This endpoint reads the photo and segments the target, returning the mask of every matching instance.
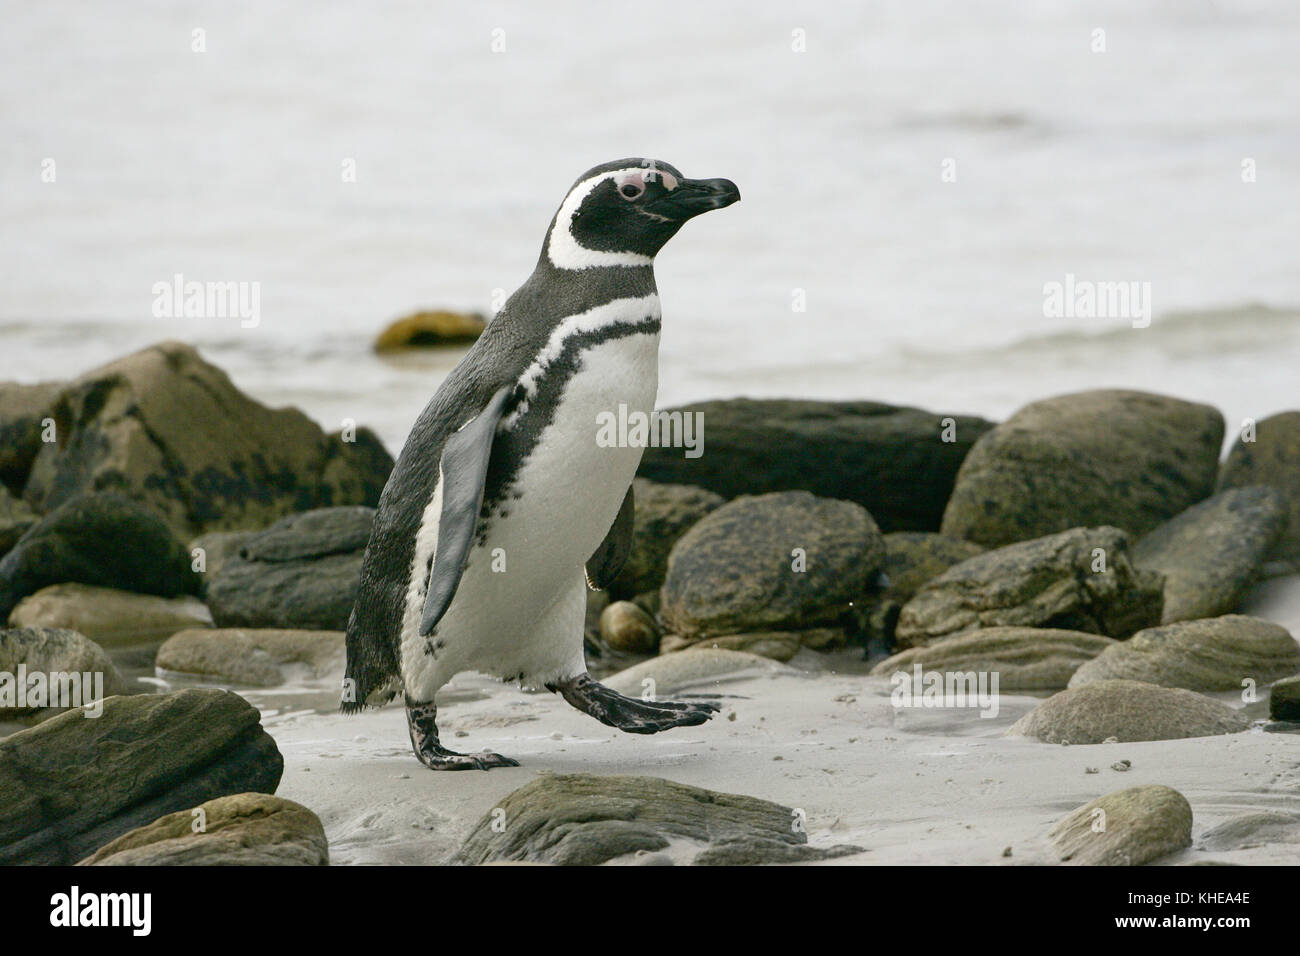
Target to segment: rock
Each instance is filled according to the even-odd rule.
[[[1158,573],[1135,569],[1128,558],[1128,536],[1114,527],[1076,529],[1000,548],[961,562],[923,586],[902,609],[896,631],[897,644],[908,647],[969,630],[998,626],[1053,627],[1123,638],[1142,628],[1160,623],[1164,585]]]
[[[1224,428],[1222,415],[1212,407],[1137,391],[1097,390],[1055,397],[1029,404],[979,440],[963,463],[942,520],[943,533],[995,547],[1060,532],[1075,526],[1113,525],[1139,536],[1209,495],[1214,487]]]
[[[0,482],[16,494],[20,493],[27,481],[32,464],[43,443],[43,434],[49,434],[46,423],[53,420],[51,412],[64,384],[55,382],[27,385],[10,382],[0,383]]]
[[[1225,491],[1192,507],[1139,539],[1132,549],[1132,562],[1139,568],[1160,572],[1165,578],[1163,623],[1215,616],[1235,611],[1285,528],[1289,508],[1283,495],[1269,488],[1256,486]]]
[[[381,332],[374,342],[374,351],[383,352],[418,347],[431,347],[470,344],[478,338],[486,326],[486,321],[481,315],[460,313],[441,310],[417,311],[394,321]]]
[[[1228,489],[1256,485],[1266,485],[1280,492],[1287,499],[1289,506],[1289,521],[1272,554],[1274,560],[1287,562],[1300,571],[1300,411],[1287,411],[1262,419],[1255,424],[1254,441],[1244,441],[1244,435],[1239,435],[1223,466],[1220,478],[1220,489]]]
[[[209,580],[205,595],[218,627],[345,630],[359,584],[361,562],[374,515],[373,509],[354,507],[321,509],[288,516],[266,530],[245,539],[237,556],[229,558]]]
[[[39,521],[0,562],[0,620],[5,619],[21,599],[49,585],[72,582],[166,597],[198,593],[201,582],[191,569],[189,554],[158,515],[128,498],[114,494],[93,494],[73,498]]]
[[[772,630],[791,630],[836,623],[846,616],[884,562],[884,542],[873,520],[863,508],[850,502],[817,498],[806,492],[786,492],[733,500],[696,523],[673,547],[662,592],[661,616],[668,630],[687,637]]]
[[[0,484],[0,558],[4,557],[16,544],[20,538],[38,522],[39,518],[33,510],[23,501],[12,496],[4,486]]]
[[[257,532],[210,532],[199,536],[191,541],[188,550],[191,556],[191,567],[194,563],[196,551],[202,551],[202,568],[200,572],[204,585],[216,575],[229,559],[237,555],[248,539]]]
[[[212,618],[206,606],[195,597],[165,598],[76,584],[63,584],[47,587],[24,599],[8,618],[11,627],[67,628],[81,633],[102,646],[116,648],[162,640],[184,629],[211,626]]]
[[[1059,860],[1075,865],[1136,866],[1145,864],[1190,846],[1193,816],[1190,804],[1178,791],[1163,785],[1144,785],[1107,794],[1077,809],[1059,821],[1049,833]]]
[[[1127,641],[1109,647],[1077,670],[1068,686],[1077,687],[1098,681],[1114,679],[1132,680],[1196,691],[1240,691],[1246,678],[1261,686],[1300,671],[1300,647],[1286,629],[1270,622],[1240,615],[1227,615],[1215,618],[1177,622],[1140,631]]]
[[[993,424],[977,417],[943,415],[917,409],[863,401],[841,402],[742,398],[683,406],[666,411],[703,414],[707,452],[696,458],[685,458],[681,448],[646,448],[638,473],[652,481],[696,485],[726,497],[803,489],[821,497],[853,501],[865,506],[884,530],[937,531],[958,469],[970,448]]]
[[[607,686],[621,694],[640,698],[648,689],[658,698],[666,698],[687,689],[705,687],[713,688],[725,681],[744,679],[756,676],[795,672],[767,658],[753,654],[705,647],[660,656],[625,669],[602,681]]]
[[[649,776],[600,776],[589,774],[552,774],[541,777],[510,793],[474,827],[454,859],[458,863],[476,865],[499,861],[539,862],[561,865],[598,865],[622,856],[669,849],[692,850],[693,862],[709,864],[811,861],[859,851],[856,847],[814,848],[807,845],[807,834],[790,825],[796,811],[763,799],[697,788]],[[506,826],[498,825],[503,812]]]
[[[643,654],[655,653],[659,645],[660,632],[652,617],[630,601],[616,601],[608,606],[600,615],[599,628],[602,638],[611,648],[628,653]]]
[[[95,866],[281,866],[328,865],[328,845],[323,826],[314,813],[300,804],[264,793],[250,792],[212,799],[195,808],[172,813],[120,836],[77,864]],[[203,832],[192,832],[196,818],[204,822]]]
[[[1269,704],[1269,717],[1275,721],[1293,721],[1300,722],[1300,674],[1275,682],[1271,689]]]
[[[824,651],[844,647],[848,641],[845,631],[840,628],[815,628],[797,631],[772,631],[725,635],[716,637],[702,637],[688,638],[677,635],[666,635],[660,642],[660,653],[670,653],[695,648],[705,648],[741,651],[783,662],[790,660],[803,648],[820,651]]]
[[[984,553],[986,549],[974,543],[936,533],[916,532],[896,532],[884,535],[885,551],[884,572],[890,582],[880,596],[884,599],[905,603],[925,584],[955,565]]]
[[[190,675],[258,687],[270,687],[297,680],[318,679],[335,673],[342,674],[345,656],[344,633],[337,631],[237,629],[195,629],[182,631],[169,638],[158,651],[155,664],[160,671]]]
[[[87,373],[61,390],[51,412],[57,423],[58,443],[40,445],[23,496],[38,510],[49,510],[81,492],[116,491],[154,508],[183,541],[207,530],[238,530],[261,527],[286,514],[323,505],[375,504],[392,463],[385,452],[382,474],[374,471],[374,437],[360,428],[357,442],[330,441],[315,422],[296,409],[268,409],[241,393],[221,370],[205,362],[190,345],[165,341]]]
[[[722,504],[724,499],[714,493],[689,485],[664,485],[638,478],[633,481],[635,516],[632,547],[625,564],[611,586],[611,593],[618,598],[626,598],[661,588],[667,571],[668,557],[672,547],[681,536],[702,518]]]
[[[0,675],[10,675],[16,683],[20,665],[28,676],[41,673],[50,682],[50,675],[67,675],[68,685],[60,684],[60,690],[67,686],[69,704],[77,706],[127,691],[127,686],[108,656],[98,645],[75,631],[53,628],[20,628],[0,630]],[[16,697],[12,703],[4,698],[4,691],[0,688],[0,719],[40,721],[68,709],[60,706],[19,706]],[[56,688],[47,684],[50,692]]]
[[[258,710],[235,694],[213,689],[193,688],[170,694],[118,696],[105,699],[101,717],[92,720],[73,710],[0,740],[0,864],[72,864],[125,833],[175,811],[186,810],[213,798],[249,791],[274,792],[284,764],[273,739],[261,728]]]
[[[1210,736],[1246,731],[1250,725],[1250,719],[1227,705],[1188,690],[1169,688],[1132,680],[1103,680],[1059,692],[1025,715],[1007,731],[1007,735],[1032,737],[1048,743],[1080,745],[1104,743],[1111,737],[1122,743]]]
[[[1275,844],[1291,844],[1300,843],[1300,815],[1281,811],[1270,810],[1243,814],[1232,818],[1204,832],[1199,841],[1199,848],[1212,851],[1231,851]]]
[[[924,671],[995,673],[999,675],[998,691],[1053,690],[1064,689],[1077,669],[1117,642],[1095,634],[1053,628],[993,627],[942,639],[928,645],[909,649],[880,662],[870,671],[873,676],[889,677],[899,671],[910,673],[918,663]]]

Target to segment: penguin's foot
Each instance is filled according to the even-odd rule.
[[[409,696],[405,698],[411,743],[416,757],[428,768],[434,770],[460,770],[473,769],[486,770],[496,767],[520,766],[516,760],[496,753],[463,754],[451,751],[441,746],[436,725],[436,706],[434,702],[422,703],[415,702]]]
[[[629,733],[652,734],[676,727],[698,725],[708,721],[719,709],[716,705],[704,702],[644,701],[624,696],[595,681],[588,674],[584,673],[574,678],[547,685],[547,689],[559,693],[571,705],[607,725]]]

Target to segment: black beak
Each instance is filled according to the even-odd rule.
[[[731,181],[724,179],[697,180],[680,179],[676,188],[663,197],[647,205],[650,211],[679,220],[685,220],[705,212],[723,208],[740,200],[738,187]]]

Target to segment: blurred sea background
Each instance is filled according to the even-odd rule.
[[[1146,3],[877,2],[433,3],[69,3],[6,3],[0,48],[0,379],[65,379],[164,337],[189,341],[261,402],[298,405],[332,431],[346,418],[375,427],[393,453],[460,351],[376,356],[369,343],[390,320],[421,307],[490,312],[494,290],[513,291],[534,267],[546,225],[574,178],[596,163],[627,156],[655,156],[696,177],[731,177],[743,191],[741,204],[688,225],[660,256],[657,272],[664,312],[660,405],[733,395],[865,398],[1000,418],[1036,397],[1119,385],[1215,403],[1230,423],[1300,405],[1300,69],[1300,6],[1290,0],[1168,0]],[[180,272],[187,280],[260,282],[261,320],[153,318],[153,285]],[[1046,317],[1044,284],[1076,280],[1150,283],[1154,317],[1149,329],[1124,318]],[[56,161],[56,182],[41,181],[44,160]],[[343,182],[344,161],[355,161],[356,182]],[[191,50],[195,29],[204,31],[205,53]]]

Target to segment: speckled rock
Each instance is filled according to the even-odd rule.
[[[1164,623],[1223,615],[1236,609],[1285,528],[1289,508],[1283,495],[1267,487],[1254,486],[1226,491],[1191,507],[1137,541],[1131,552],[1134,566],[1159,572],[1165,576]]]
[[[260,687],[269,687],[296,680],[317,679],[343,671],[345,652],[343,631],[236,629],[191,629],[174,634],[158,650],[155,663],[158,670]]]
[[[77,584],[61,584],[44,588],[20,602],[8,619],[11,627],[42,627],[71,629],[84,635],[104,647],[113,648],[144,644],[165,639],[181,630],[211,626],[212,618],[206,606],[195,597],[166,598]]]
[[[1244,441],[1244,435],[1239,435],[1223,466],[1220,478],[1220,487],[1225,489],[1256,485],[1268,485],[1283,494],[1289,504],[1289,521],[1272,554],[1273,559],[1287,562],[1300,571],[1300,411],[1292,410],[1267,417],[1256,422],[1254,441]]]
[[[668,557],[672,547],[682,535],[707,514],[723,504],[724,498],[714,493],[689,485],[662,484],[639,478],[633,480],[635,514],[632,547],[625,564],[610,587],[613,597],[626,598],[661,588],[667,571]]]
[[[116,696],[104,700],[102,716],[92,720],[73,710],[0,740],[0,864],[72,864],[125,833],[170,813],[191,808],[213,798],[248,791],[273,792],[279,783],[284,763],[273,739],[261,728],[259,711],[236,694],[213,689],[192,688],[171,694]]]
[[[72,582],[168,597],[198,593],[201,582],[191,569],[188,552],[157,513],[121,495],[105,493],[77,496],[41,519],[0,562],[0,621],[6,618],[21,599],[49,585]]]
[[[1233,708],[1197,693],[1130,680],[1103,680],[1059,692],[1022,717],[1007,731],[1007,735],[1032,737],[1047,743],[1082,745],[1103,743],[1112,737],[1123,743],[1153,740],[1170,740],[1242,732],[1250,727],[1250,719]]]
[[[1274,623],[1240,615],[1227,615],[1215,618],[1178,622],[1140,631],[1130,639],[1108,648],[1076,671],[1068,686],[1076,687],[1101,680],[1126,679],[1203,692],[1240,690],[1247,678],[1261,686],[1300,671],[1300,647],[1286,629]]]
[[[216,798],[191,809],[174,812],[120,836],[77,864],[99,866],[293,866],[328,865],[328,844],[322,824],[313,812],[298,803],[265,793],[251,792]],[[195,832],[196,821],[202,821],[202,830]]]
[[[599,627],[602,639],[611,647],[622,652],[643,654],[654,653],[659,645],[660,631],[653,618],[637,605],[629,601],[617,601],[608,605],[600,614]]]
[[[1054,397],[1032,403],[980,439],[962,464],[940,530],[993,548],[1082,526],[1112,525],[1139,536],[1213,492],[1224,431],[1223,416],[1213,407],[1137,391],[1097,390]]]
[[[1193,817],[1190,804],[1178,791],[1163,785],[1147,785],[1109,793],[1077,809],[1058,822],[1048,834],[1061,861],[1075,865],[1135,866],[1148,863],[1190,846]]]
[[[697,788],[649,776],[600,776],[589,774],[552,774],[536,779],[508,795],[474,827],[457,854],[456,862],[472,865],[505,860],[570,865],[596,865],[641,852],[672,850],[687,856],[697,865],[812,861],[861,851],[855,847],[814,848],[807,845],[807,834],[791,825],[796,811],[762,799]]]
[[[1300,674],[1275,682],[1271,688],[1269,704],[1269,715],[1272,720],[1300,722]]]
[[[870,672],[875,676],[889,676],[899,671],[910,672],[918,663],[925,671],[998,672],[1000,691],[1064,689],[1077,668],[1118,642],[1100,635],[1053,628],[993,627],[942,639],[928,645],[909,649],[880,662]]]
[[[884,535],[885,551],[884,571],[890,582],[881,594],[881,598],[906,603],[921,587],[953,566],[984,553],[987,549],[971,542],[936,533],[916,532],[896,532]]]
[[[31,384],[1,382],[0,387],[0,484],[5,485],[17,495],[25,485],[33,462],[43,443],[43,434],[48,434],[45,421],[53,421],[52,411],[58,396],[65,386],[62,382]],[[52,437],[57,438],[57,426]]]
[[[846,616],[884,562],[883,539],[869,513],[854,503],[819,498],[802,491],[738,498],[708,515],[688,531],[672,549],[662,595],[661,616],[667,630],[686,637],[772,630],[794,630],[836,623]]]
[[[1158,573],[1135,569],[1128,558],[1128,537],[1116,528],[1079,528],[1001,548],[961,562],[923,586],[902,609],[895,636],[900,647],[910,647],[969,630],[996,626],[1055,627],[1121,638],[1160,622],[1164,583]]]
[[[11,495],[4,486],[0,484],[0,558],[7,554],[24,534],[38,523],[39,517],[25,502]]]
[[[874,402],[736,398],[681,406],[667,411],[704,415],[706,452],[698,458],[685,458],[681,448],[646,448],[639,474],[657,482],[695,484],[728,498],[801,489],[822,497],[854,501],[866,507],[884,530],[937,531],[957,471],[970,448],[993,424],[978,417],[944,414]]]
[[[126,684],[104,650],[83,635],[71,630],[52,628],[19,628],[0,630],[0,673],[13,676],[15,680],[21,665],[25,667],[26,673],[92,675],[89,684],[80,675],[73,686],[80,703],[89,703],[94,700],[126,692]],[[15,719],[27,722],[36,722],[51,717],[65,709],[60,707],[18,707],[16,696],[12,705],[0,695],[0,720]],[[102,680],[102,694],[95,695],[95,683]]]

